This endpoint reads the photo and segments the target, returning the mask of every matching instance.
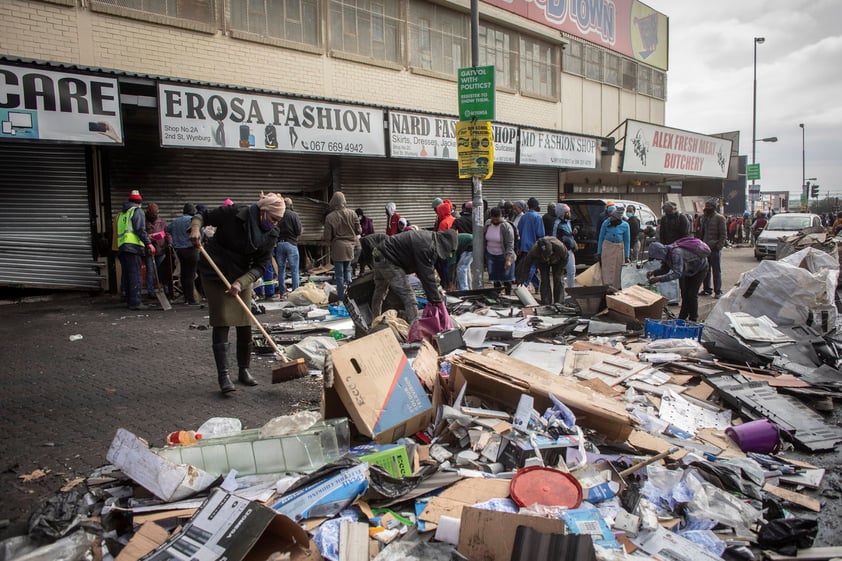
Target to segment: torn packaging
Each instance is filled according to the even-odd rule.
[[[553,405],[548,395],[562,396],[562,400],[574,413],[580,425],[590,428],[615,441],[624,442],[632,432],[632,420],[621,403],[583,386],[575,381],[554,374],[494,350],[487,350],[481,353],[464,353],[452,358],[450,382],[454,391],[467,382],[470,394],[504,405],[510,409],[515,410],[521,394],[526,393],[534,397],[536,410],[542,411]]]

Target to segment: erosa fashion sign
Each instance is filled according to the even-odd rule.
[[[121,144],[123,135],[120,114],[119,92],[116,80],[102,77],[70,73],[49,71],[36,68],[0,65],[0,139],[50,140],[100,144]]]
[[[253,95],[240,92],[198,88],[159,83],[159,111],[161,142],[163,146],[339,154],[384,156],[383,111],[378,109],[262,95]]]

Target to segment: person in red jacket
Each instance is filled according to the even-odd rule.
[[[438,220],[437,231],[442,231],[452,229],[455,219],[453,215],[453,207],[450,199],[446,199],[436,207],[436,211]]]
[[[392,236],[400,232],[399,223],[401,216],[396,211],[396,206],[394,202],[388,202],[385,206],[387,221],[386,233],[388,236]]]

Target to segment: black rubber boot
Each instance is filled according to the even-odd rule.
[[[250,340],[245,337],[241,337],[239,333],[238,333],[236,350],[238,367],[238,379],[241,384],[248,386],[255,386],[259,384],[251,375],[249,371],[250,361]]]
[[[228,365],[228,355],[229,343],[214,343],[212,347],[218,375],[218,381],[220,389],[223,395],[229,396],[233,392],[237,390],[229,376]]]

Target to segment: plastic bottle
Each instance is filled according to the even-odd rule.
[[[195,431],[190,431],[180,430],[168,434],[166,438],[167,445],[188,445],[195,444],[202,439],[202,434],[198,433]]]
[[[196,431],[205,439],[235,435],[242,431],[242,423],[238,418],[213,417],[204,422]]]

